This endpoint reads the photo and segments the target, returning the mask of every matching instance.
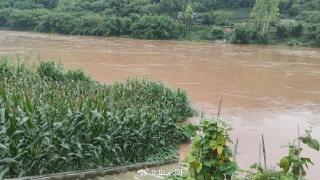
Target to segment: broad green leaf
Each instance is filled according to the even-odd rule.
[[[307,137],[302,137],[300,138],[304,144],[308,145],[309,147],[313,149],[318,151],[320,150],[320,146],[319,141],[315,140],[317,139],[312,139],[311,136],[305,136]]]
[[[283,173],[286,174],[289,170],[292,163],[289,157],[287,156],[285,157],[284,157],[281,159],[279,164],[280,168],[284,169],[283,170]]]

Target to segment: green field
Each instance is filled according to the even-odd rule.
[[[166,160],[176,158],[176,146],[189,139],[190,135],[182,123],[188,118],[194,116],[196,112],[191,107],[185,91],[169,89],[160,83],[146,80],[129,79],[123,82],[115,82],[109,85],[102,84],[93,80],[80,70],[66,70],[60,65],[53,62],[44,62],[34,67],[21,63],[12,64],[10,59],[0,58],[0,174],[6,177],[15,177],[45,174],[130,164],[140,162]]]

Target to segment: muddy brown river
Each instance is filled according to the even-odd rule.
[[[123,80],[129,77],[139,77],[162,81],[170,87],[186,89],[195,107],[203,111],[209,116],[215,116],[220,98],[223,98],[222,118],[233,126],[232,135],[233,139],[239,138],[238,154],[237,158],[241,167],[244,169],[259,159],[259,150],[260,136],[264,133],[267,150],[267,160],[268,166],[275,166],[281,156],[287,154],[287,149],[283,146],[297,136],[297,125],[301,126],[301,131],[307,127],[312,126],[314,136],[320,141],[320,49],[312,48],[296,48],[276,46],[232,45],[228,44],[202,43],[171,41],[154,41],[114,38],[67,36],[24,32],[0,31],[0,55],[4,55],[32,60],[39,59],[52,59],[59,60],[68,67],[80,67],[100,81],[110,83],[116,80]],[[312,158],[316,166],[309,166],[309,179],[320,179],[320,153],[312,150],[305,150],[304,155]],[[133,175],[127,174],[114,179],[131,179]]]

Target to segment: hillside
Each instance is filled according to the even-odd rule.
[[[0,27],[6,29],[55,33],[85,35],[110,36],[117,36],[150,39],[172,39],[195,40],[213,40],[226,39],[235,43],[261,43],[297,45],[310,46],[320,46],[320,0],[273,0],[271,1],[263,0],[214,0],[104,0],[3,0],[0,3]],[[263,3],[268,6],[273,1],[277,6],[275,19],[271,21],[266,33],[259,33],[259,29],[251,15],[252,10],[256,3]],[[259,9],[260,16],[264,17],[262,10]]]

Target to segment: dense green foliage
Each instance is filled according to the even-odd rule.
[[[21,63],[14,65],[7,60],[2,58],[0,64],[0,174],[4,173],[6,177],[46,174],[64,171],[78,170],[134,163],[139,162],[171,158],[176,156],[175,147],[187,138],[188,134],[180,124],[189,117],[193,116],[195,112],[190,106],[185,92],[180,90],[172,90],[159,83],[151,81],[130,79],[124,82],[116,82],[110,85],[105,85],[94,81],[80,70],[64,70],[61,65],[51,62],[45,62],[33,68]]]
[[[320,0],[2,0],[0,3],[0,26],[7,29],[36,31],[57,33],[87,35],[108,36],[119,36],[150,39],[173,39],[206,40],[226,39],[236,43],[286,43],[290,45],[294,44],[316,46],[320,46],[319,38],[320,20]],[[242,34],[239,24],[245,23],[245,27],[250,33]],[[230,31],[235,33],[232,37]]]
[[[202,134],[195,137],[192,146],[192,150],[190,154],[187,159],[188,165],[189,170],[188,179],[205,180],[209,179],[216,180],[220,180],[224,179],[231,180],[232,175],[236,172],[237,168],[237,163],[233,161],[233,153],[231,149],[228,145],[231,141],[229,135],[229,128],[224,122],[210,119],[211,120],[202,120],[201,125],[200,124]]]
[[[192,148],[186,160],[188,167],[188,173],[181,176],[173,176],[166,178],[169,180],[225,180],[238,179],[233,177],[238,169],[238,165],[234,160],[234,152],[231,150],[230,145],[231,141],[229,136],[230,128],[226,123],[220,120],[212,119],[202,119],[200,125],[194,126],[200,131],[198,134],[193,136]]]
[[[134,23],[131,27],[132,35],[133,37],[149,39],[170,39],[177,38],[178,36],[178,29],[177,25],[171,18],[164,16],[142,16],[144,17],[140,18],[138,22]]]

